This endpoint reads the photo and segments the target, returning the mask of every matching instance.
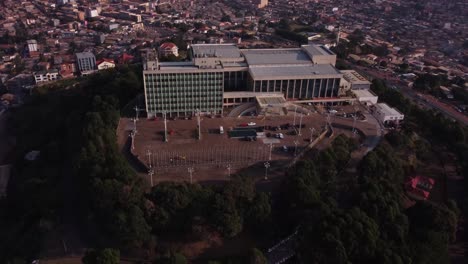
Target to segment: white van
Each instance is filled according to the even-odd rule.
[[[220,134],[224,134],[224,131],[223,126],[220,126],[219,130],[220,132]]]

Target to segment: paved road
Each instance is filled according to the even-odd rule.
[[[420,105],[422,105],[430,109],[437,110],[442,113],[447,117],[456,120],[465,125],[468,125],[468,117],[464,114],[457,111],[451,106],[445,103],[444,103],[430,95],[424,94],[418,94],[413,90],[407,87],[402,86],[398,86],[394,86],[399,87],[400,92],[406,97],[416,102]]]
[[[447,117],[456,120],[465,125],[468,125],[468,117],[464,114],[457,111],[451,105],[444,103],[430,95],[422,94],[420,96],[412,89],[402,84],[401,80],[397,77],[387,72],[383,72],[376,69],[359,66],[350,64],[352,67],[360,72],[365,76],[385,80],[389,87],[395,86],[405,97],[413,101],[426,108],[436,110],[442,113]]]

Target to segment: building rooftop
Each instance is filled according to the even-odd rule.
[[[79,53],[76,53],[76,57],[79,59],[84,58],[94,57],[94,54],[90,52],[83,52]]]
[[[205,57],[209,57],[230,58],[237,58],[241,57],[241,55],[240,51],[236,45],[234,44],[192,44],[191,48],[193,55],[194,58]]]
[[[380,111],[386,115],[404,115],[401,113],[396,109],[391,107],[384,103],[379,103],[375,105]]]
[[[353,84],[371,84],[367,79],[354,70],[342,70],[341,73],[343,73],[343,78],[347,81]]]
[[[286,67],[283,65],[254,66],[249,68],[251,75],[254,80],[259,80],[266,79],[270,80],[295,79],[322,78],[339,78],[343,75],[331,65],[327,64],[318,64],[314,65],[312,64],[310,65],[289,65]]]
[[[252,49],[240,50],[245,57],[249,65],[259,65],[282,64],[280,65],[289,64],[312,64],[311,58],[301,49],[294,48],[296,49]]]
[[[369,90],[365,89],[360,89],[362,90],[355,90],[351,91],[356,95],[356,97],[360,98],[377,97],[377,95],[376,95]]]
[[[335,55],[334,53],[327,48],[322,45],[304,45],[300,46],[311,56],[322,55],[328,56]]]

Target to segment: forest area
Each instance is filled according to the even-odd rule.
[[[145,259],[137,263],[253,263],[257,264],[266,263],[265,250],[277,241],[297,230],[296,255],[289,263],[449,263],[448,244],[454,241],[460,211],[455,201],[449,200],[437,205],[426,202],[416,202],[412,207],[405,207],[403,184],[406,178],[425,165],[425,159],[434,144],[441,144],[457,155],[460,167],[466,175],[468,155],[465,128],[434,113],[419,109],[379,81],[374,82],[373,89],[383,100],[403,111],[408,118],[401,131],[389,134],[376,149],[367,154],[359,165],[357,175],[351,176],[341,172],[359,143],[342,135],[337,136],[325,151],[308,153],[303,160],[286,172],[279,189],[271,193],[259,192],[253,179],[238,174],[223,186],[206,186],[198,184],[165,182],[150,188],[130,167],[117,146],[115,132],[122,108],[142,90],[141,69],[125,66],[86,77],[73,89],[44,88],[14,113],[11,122],[18,144],[14,154],[13,173],[7,196],[0,201],[0,263],[28,263],[45,254],[44,241],[48,234],[68,223],[76,225],[88,250],[82,259],[84,263],[118,263],[121,257]],[[188,259],[183,253],[163,242],[165,236],[181,237],[182,241],[201,240],[214,233],[219,234],[225,242],[245,232],[254,238],[255,246],[242,254],[217,258]],[[32,150],[41,151],[36,160],[25,160],[24,156]],[[407,159],[408,152],[415,157],[416,163]]]

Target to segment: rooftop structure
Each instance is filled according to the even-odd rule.
[[[237,58],[241,57],[240,51],[235,44],[197,44],[191,46],[192,57],[195,58],[211,57],[222,58]]]
[[[318,64],[316,65],[289,65],[285,67],[284,65],[269,65],[255,66],[249,67],[249,71],[253,80],[270,80],[293,79],[304,79],[327,78],[334,78],[341,75],[339,71],[330,64]]]
[[[360,74],[354,70],[341,70],[341,73],[343,73],[343,77],[347,84],[344,84],[348,87],[345,87],[353,90],[368,89],[369,89],[371,84],[367,79]]]
[[[376,104],[378,99],[378,96],[371,92],[371,90],[363,89],[361,90],[354,90],[352,91],[356,96],[358,99],[358,101],[364,104],[370,105],[372,104]]]
[[[404,115],[401,113],[396,109],[391,107],[384,103],[377,103],[379,104],[375,104],[375,112],[378,117],[379,121],[380,121],[384,124],[388,124],[392,122],[397,124],[404,119]]]

